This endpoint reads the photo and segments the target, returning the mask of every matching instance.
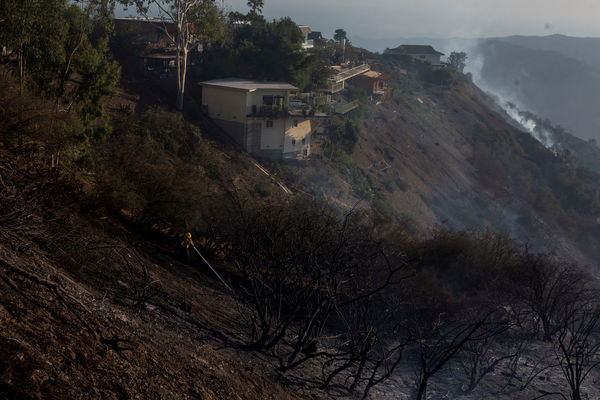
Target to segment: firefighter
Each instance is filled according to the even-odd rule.
[[[194,243],[192,239],[192,236],[190,232],[187,232],[181,242],[181,245],[185,248],[188,264],[190,263],[190,252],[189,247],[194,247]]]

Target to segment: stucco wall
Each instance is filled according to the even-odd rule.
[[[284,143],[283,143],[286,121],[285,119],[274,119],[272,120],[261,120],[262,125],[261,146],[260,145],[261,150],[271,150],[273,149],[282,150]],[[273,121],[273,126],[267,129],[267,121]]]
[[[310,154],[310,141],[312,128],[311,119],[292,118],[285,121],[286,122],[286,126],[283,149],[284,157],[296,156],[297,155],[306,155]],[[298,126],[294,127],[294,121],[298,121]]]
[[[232,122],[245,123],[246,117],[246,92],[242,91],[225,88],[218,88],[207,86],[203,86],[202,105],[208,107],[208,116],[213,119],[218,119]]]

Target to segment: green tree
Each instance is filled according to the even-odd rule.
[[[338,44],[338,52],[336,52],[339,58],[340,57],[341,57],[341,61],[344,62],[346,57],[346,48],[348,40],[346,31],[340,28],[335,30],[334,36],[334,40],[339,43]]]
[[[334,40],[340,43],[344,40],[347,40],[347,34],[345,30],[340,28],[341,29],[336,29],[334,35]]]
[[[247,5],[250,9],[251,13],[260,14],[264,5],[264,1],[262,0],[247,0]]]
[[[112,3],[107,0],[80,0],[73,2],[62,0],[36,1],[31,0],[8,0],[0,4],[0,12],[11,17],[0,22],[0,41],[7,44],[17,54],[19,70],[20,92],[23,93],[23,87],[28,76],[37,88],[55,101],[57,109],[62,105],[67,104],[66,110],[71,110],[71,105],[76,103],[86,120],[92,120],[102,115],[101,98],[113,93],[118,81],[120,71],[118,64],[110,58],[108,43],[112,35],[113,9]]]
[[[453,68],[456,70],[463,72],[464,69],[466,65],[467,55],[465,52],[453,52],[449,55],[448,60],[448,64]]]
[[[252,24],[245,25],[231,30],[232,34],[231,39],[209,49],[202,56],[204,78],[215,78],[229,76],[238,76],[251,79],[272,80],[279,80],[293,83],[297,86],[303,88],[309,84],[317,59],[302,50],[303,36],[295,23],[289,18],[268,22],[262,16],[252,20]]]
[[[55,68],[64,57],[64,52],[60,45],[64,40],[66,33],[65,26],[62,22],[62,13],[65,8],[66,0],[50,0],[46,1],[26,0],[3,0],[0,4],[0,15],[7,16],[0,22],[0,42],[17,54],[20,86],[20,93],[22,94],[28,70],[36,69],[39,75]]]

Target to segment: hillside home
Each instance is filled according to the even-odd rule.
[[[309,26],[301,25],[298,26],[303,35],[304,40],[302,44],[303,49],[307,50],[308,49],[312,49],[314,46],[314,42],[309,36],[313,33]]]
[[[428,45],[402,45],[398,47],[398,48],[386,51],[386,53],[391,54],[405,55],[409,56],[414,59],[424,62],[429,62],[432,66],[439,67],[444,66],[441,62],[440,57],[444,54],[435,50],[432,46]]]
[[[141,72],[147,75],[154,75],[163,77],[173,75],[175,71],[177,60],[176,49],[171,38],[175,37],[177,33],[177,28],[175,24],[169,20],[136,18],[115,18],[115,31],[119,40],[123,41],[123,45],[135,50],[140,61],[140,66]],[[193,24],[188,23],[190,29],[193,35],[195,29]],[[193,50],[202,51],[200,45]]]
[[[289,83],[247,80],[236,78],[228,78],[202,82],[202,111],[217,123],[234,141],[251,154],[275,159],[304,158],[310,154],[310,144],[313,122],[318,116],[308,114],[306,109],[294,108],[297,104],[290,104],[290,93],[299,90]]]
[[[331,94],[340,92],[345,89],[346,80],[347,81],[353,78],[370,70],[370,66],[367,64],[362,64],[357,66],[352,67],[338,66],[334,66],[330,67],[334,70],[334,73],[329,79],[327,83],[327,91]]]
[[[388,82],[394,78],[394,75],[378,72],[373,70],[369,70],[353,78],[352,83],[353,85],[366,91],[368,95],[372,96],[377,103],[384,101],[391,96],[392,89],[388,87]]]

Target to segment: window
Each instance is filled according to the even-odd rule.
[[[265,109],[282,108],[283,108],[284,102],[284,96],[264,95],[262,100],[263,104],[262,104]]]
[[[296,140],[294,139],[292,139],[292,145],[295,145],[296,144]]]
[[[294,120],[293,122],[293,126],[296,127],[298,126],[298,120]]]
[[[273,126],[273,121],[271,120],[267,120],[266,123],[266,127],[268,128],[272,128]]]

